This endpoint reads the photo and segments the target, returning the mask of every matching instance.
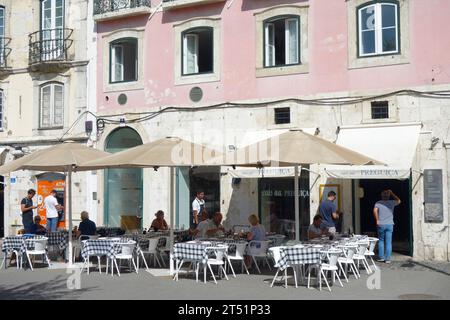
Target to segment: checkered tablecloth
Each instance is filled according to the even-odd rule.
[[[107,239],[103,240],[98,239],[94,240],[88,240],[84,241],[83,247],[81,253],[82,256],[85,260],[89,256],[100,256],[105,255],[109,258],[113,258],[116,254],[120,253],[120,249],[119,241],[115,240],[109,240]]]
[[[2,251],[5,252],[11,252],[14,250],[16,250],[22,253],[26,252],[26,247],[25,238],[22,236],[11,236],[9,237],[5,237],[3,240],[2,247]]]
[[[290,266],[302,264],[317,264],[321,263],[321,249],[317,248],[308,248],[290,247],[280,248],[280,259],[278,263],[280,270],[283,270]]]
[[[50,232],[45,235],[48,239],[47,245],[52,246],[56,246],[61,250],[65,250],[68,245],[68,232],[66,231],[58,231],[54,232]]]
[[[209,245],[200,243],[177,243],[174,247],[174,251],[173,256],[175,260],[183,260],[198,261],[204,264],[207,262],[208,256],[208,252],[205,248],[213,246]]]

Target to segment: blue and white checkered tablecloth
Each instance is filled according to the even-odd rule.
[[[184,260],[197,261],[206,264],[208,257],[208,252],[207,248],[213,246],[212,244],[194,243],[177,243],[174,247],[174,251],[173,256],[175,260]]]
[[[22,236],[8,236],[10,237],[6,237],[3,239],[2,248],[2,252],[11,252],[15,250],[20,252],[23,253],[26,251],[26,247],[25,238]]]
[[[81,253],[82,256],[85,260],[89,256],[101,256],[105,255],[109,258],[113,258],[116,254],[120,253],[121,248],[118,240],[98,239],[93,240],[88,240],[84,241],[83,247]]]
[[[311,248],[289,247],[285,247],[280,249],[280,259],[278,263],[280,270],[284,270],[289,266],[304,264],[317,264],[321,263],[321,249],[317,248]]]
[[[54,232],[49,232],[45,235],[48,239],[47,245],[52,246],[57,246],[61,250],[65,250],[68,245],[68,232],[66,231],[58,231]]]

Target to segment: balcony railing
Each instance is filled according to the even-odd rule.
[[[117,12],[125,9],[146,8],[151,8],[151,0],[94,0],[94,15],[98,15]]]
[[[9,67],[7,63],[7,59],[10,53],[11,53],[11,48],[9,47],[10,41],[11,43],[11,38],[4,37],[0,37],[0,70],[3,71],[9,68]]]
[[[72,29],[64,28],[58,28],[56,29],[48,29],[35,32],[29,35],[29,64],[31,65],[56,62],[65,62],[69,61],[68,52],[69,47],[72,45],[73,41],[71,38],[73,31]]]

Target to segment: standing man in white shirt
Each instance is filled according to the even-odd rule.
[[[196,229],[197,226],[199,222],[201,213],[202,213],[205,208],[204,193],[203,191],[197,191],[197,195],[193,202],[192,203],[192,212],[191,225],[191,229]]]
[[[46,211],[47,225],[47,229],[51,232],[53,232],[57,230],[58,217],[58,210],[62,210],[63,206],[59,205],[59,204],[56,198],[57,192],[56,190],[52,190],[50,194],[44,199],[44,203]]]

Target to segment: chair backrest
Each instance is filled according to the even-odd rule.
[[[236,249],[235,256],[236,257],[244,259],[245,252],[247,245],[247,243],[245,242],[240,242],[235,244]]]
[[[161,250],[170,250],[170,237],[168,236],[163,236],[159,237],[159,243],[163,243],[163,247],[162,245]]]
[[[227,253],[229,245],[221,245],[216,247],[215,246],[215,251],[216,259],[221,260],[223,260],[225,257]]]
[[[251,255],[262,255],[266,254],[269,246],[270,242],[269,240],[261,241],[251,240],[248,245],[249,247],[249,251]]]
[[[273,241],[274,246],[280,246],[283,242],[286,237],[285,235],[273,235],[275,236],[270,236],[268,239]]]
[[[360,255],[364,255],[366,251],[369,246],[369,242],[367,241],[359,241],[358,244],[358,249],[357,253]]]
[[[80,234],[79,239],[84,240],[95,240],[99,239],[100,235],[81,235]]]
[[[46,250],[46,246],[47,244],[48,238],[40,238],[36,239],[28,239],[25,241],[29,241],[33,243],[34,243],[34,251],[44,251]]]
[[[159,240],[160,238],[158,237],[154,237],[156,238],[149,238],[149,244],[148,249],[149,251],[153,251],[156,250],[157,246],[158,246]]]
[[[344,246],[344,252],[345,256],[349,259],[353,259],[354,254],[357,252],[358,246],[356,245],[348,245]]]
[[[129,242],[123,243],[119,243],[119,246],[120,244],[122,250],[121,253],[123,255],[131,255],[132,257],[136,244],[136,242],[135,241],[131,241]]]
[[[281,257],[281,250],[283,247],[278,246],[276,247],[272,247],[268,249],[270,251],[275,262],[275,266],[277,266],[279,261]]]
[[[342,253],[342,250],[335,249],[331,249],[326,252],[326,253],[328,260],[328,264],[331,266],[335,266],[337,265],[337,261],[339,257]]]
[[[369,243],[368,252],[370,253],[374,253],[375,247],[377,243],[380,240],[377,238],[369,238]]]

